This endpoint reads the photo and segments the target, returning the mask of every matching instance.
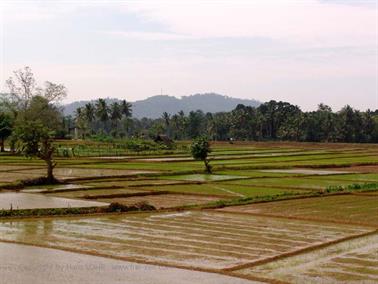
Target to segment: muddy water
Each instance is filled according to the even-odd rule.
[[[215,274],[149,265],[140,264],[87,255],[68,252],[57,250],[16,244],[0,243],[0,257],[1,261],[0,266],[1,283],[36,283],[40,284],[61,283],[68,283],[72,284],[79,283],[116,283],[135,284],[139,283],[148,284],[177,283],[187,283],[220,284],[233,283],[237,284],[252,283],[258,283],[241,279]]]
[[[0,209],[7,210],[12,206],[13,209],[24,209],[47,208],[56,208],[79,207],[106,206],[107,203],[88,201],[60,198],[30,193],[23,193],[5,192],[0,194]]]

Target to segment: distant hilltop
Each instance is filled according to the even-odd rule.
[[[149,118],[156,118],[161,117],[163,112],[174,114],[182,110],[186,113],[197,110],[201,110],[206,113],[207,112],[215,113],[216,112],[230,111],[235,108],[239,104],[243,104],[249,106],[258,106],[262,103],[253,99],[243,99],[233,98],[213,93],[208,93],[204,94],[198,94],[177,98],[173,96],[161,95],[153,96],[143,100],[132,102],[132,109],[133,117],[140,118],[146,117]],[[83,106],[89,102],[94,103],[95,99],[90,101],[78,101],[64,105],[64,111],[65,115],[74,115],[76,109]],[[116,101],[120,101],[123,99],[114,99],[109,98],[105,100],[109,104]]]

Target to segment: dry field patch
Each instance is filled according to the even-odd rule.
[[[367,165],[363,166],[355,166],[339,168],[335,168],[332,170],[338,170],[351,172],[368,173],[378,173],[378,165]]]
[[[378,195],[344,195],[310,198],[280,201],[268,203],[263,203],[229,207],[221,209],[219,211],[237,212],[257,214],[272,216],[278,216],[300,218],[312,220],[331,221],[345,223],[357,224],[374,226],[378,227]]]

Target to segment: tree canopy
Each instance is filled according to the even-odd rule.
[[[47,164],[47,182],[54,182],[53,170],[56,164],[53,159],[54,149],[52,141],[55,135],[62,127],[63,118],[61,110],[56,104],[59,100],[66,96],[66,90],[63,85],[46,82],[44,88],[37,87],[32,70],[28,67],[14,72],[14,77],[7,79],[7,84],[9,88],[10,94],[7,99],[8,101],[7,105],[14,115],[13,136],[18,151],[29,157],[36,157],[42,159]]]
[[[207,138],[203,136],[204,137],[199,137],[194,140],[191,145],[191,152],[192,156],[195,160],[199,160],[203,161],[205,166],[205,170],[208,174],[212,172],[212,168],[209,162],[208,156],[211,151],[210,144]]]

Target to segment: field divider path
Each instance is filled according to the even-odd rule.
[[[231,191],[219,186],[213,185],[208,184],[209,187],[220,190],[224,192],[226,192],[236,196],[243,197],[243,198],[247,196],[244,195],[236,192]]]

